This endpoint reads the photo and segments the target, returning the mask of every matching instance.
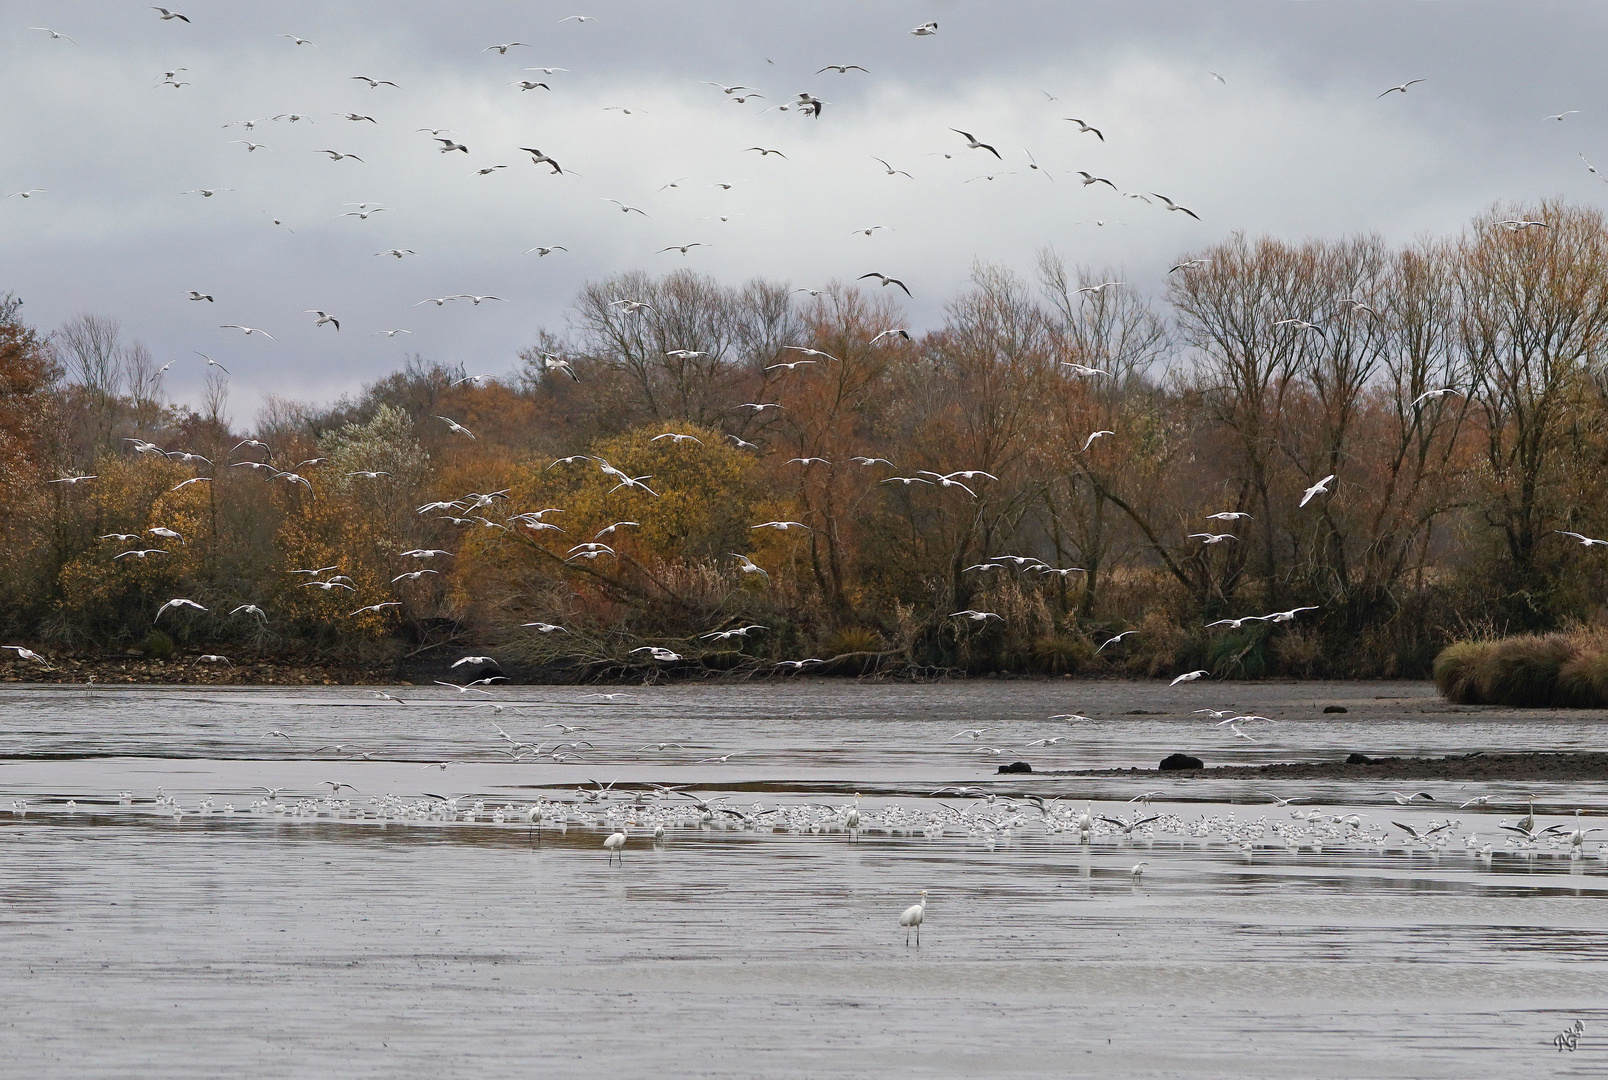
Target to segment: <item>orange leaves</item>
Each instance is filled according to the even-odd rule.
[[[19,302],[7,295],[0,297],[0,502],[16,510],[25,499],[32,502],[39,492],[33,486],[44,479],[47,433],[53,411],[48,393],[60,375],[44,344],[31,328],[19,321]]]

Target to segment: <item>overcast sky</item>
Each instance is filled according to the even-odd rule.
[[[42,187],[32,198],[0,198],[0,289],[21,295],[26,317],[45,330],[80,312],[113,316],[166,363],[172,396],[194,401],[205,369],[190,350],[208,352],[231,368],[231,413],[247,425],[264,393],[322,402],[387,373],[414,352],[482,372],[509,372],[540,327],[559,329],[582,282],[627,270],[695,269],[734,284],[758,275],[808,288],[878,270],[908,282],[911,329],[935,327],[977,260],[1029,271],[1038,248],[1118,271],[1136,288],[1158,293],[1172,261],[1239,230],[1291,238],[1377,232],[1395,242],[1454,230],[1493,202],[1558,197],[1599,205],[1608,193],[1578,155],[1608,167],[1607,7],[1581,3],[1033,2],[986,0],[728,0],[588,0],[450,3],[178,0],[188,25],[136,2],[0,2],[0,194]],[[1109,178],[1122,193],[1163,193],[1196,211],[1199,221],[1079,180],[1078,169]],[[804,90],[827,102],[819,119],[773,109]],[[506,302],[417,304],[456,293],[495,294]],[[425,128],[447,128],[469,151],[443,153]],[[523,145],[557,158],[566,175],[532,165]],[[705,81],[758,89],[745,105]],[[952,127],[972,132],[1002,155],[970,149]],[[358,202],[388,207],[366,219],[341,216]],[[342,328],[316,327],[307,307],[330,311]],[[278,341],[219,328],[225,322],[263,328]],[[825,64],[860,64],[870,72],[816,73]],[[1104,143],[1062,118],[1080,117],[1104,132]],[[568,247],[545,257],[521,253],[536,244]],[[1426,81],[1381,99],[1380,91],[1413,78]],[[397,82],[372,90],[354,75]],[[488,44],[526,41],[499,56]],[[698,242],[685,256],[658,248]],[[363,158],[332,162],[325,148]]]

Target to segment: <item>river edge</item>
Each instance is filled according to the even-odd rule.
[[[1033,776],[1058,777],[1160,777],[1174,779],[1356,780],[1537,781],[1565,782],[1608,781],[1608,752],[1522,753],[1476,753],[1438,757],[1383,757],[1353,764],[1345,761],[1277,763],[1257,766],[1217,766],[1198,769],[1168,770],[1135,768],[1123,769],[1033,771]]]
[[[833,662],[816,669],[726,670],[701,666],[579,661],[538,666],[483,664],[454,668],[451,659],[427,658],[365,662],[328,662],[257,659],[202,660],[194,655],[161,659],[128,654],[99,657],[47,657],[50,667],[0,653],[0,684],[33,683],[53,684],[259,686],[356,685],[394,686],[430,685],[437,680],[461,683],[496,675],[500,686],[616,685],[621,686],[691,684],[734,685],[756,681],[792,681],[805,678],[891,683],[998,681],[1025,682],[1155,682],[1118,673],[1085,676],[1000,673],[969,675],[954,669],[919,669],[911,667],[867,671],[856,664]]]

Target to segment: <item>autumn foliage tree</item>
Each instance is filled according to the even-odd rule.
[[[21,324],[15,300],[0,306],[0,490],[6,501],[5,627],[48,646],[135,647],[166,598],[189,595],[209,609],[170,618],[179,648],[402,661],[466,647],[572,674],[655,671],[642,649],[668,649],[694,668],[776,672],[780,660],[814,656],[832,670],[1099,671],[1153,674],[1202,665],[1222,675],[1422,673],[1443,640],[1471,624],[1546,628],[1595,617],[1608,576],[1556,529],[1602,533],[1608,441],[1608,226],[1598,211],[1552,203],[1492,209],[1457,235],[1395,247],[1375,236],[1297,242],[1239,235],[1179,259],[1161,296],[1146,299],[1120,267],[1070,266],[1048,251],[1028,274],[981,264],[929,332],[911,333],[892,292],[836,283],[809,292],[758,279],[734,287],[690,272],[615,275],[584,287],[565,330],[536,329],[511,375],[487,358],[468,368],[418,358],[347,399],[323,405],[270,398],[251,432],[232,431],[221,380],[191,409],[168,402],[147,354],[106,318],[79,316],[48,339]],[[1240,619],[1298,605],[1312,610],[1287,623]],[[167,551],[139,558],[107,535]],[[77,470],[99,476],[80,485],[47,483]],[[954,617],[965,608],[1001,615],[980,621]],[[230,615],[251,603],[267,617]]]

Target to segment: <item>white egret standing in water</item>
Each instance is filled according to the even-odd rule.
[[[920,927],[924,919],[926,900],[928,894],[927,890],[921,890],[918,903],[907,908],[901,915],[899,919],[899,925],[907,929],[907,948],[910,943],[910,930],[914,929],[916,936],[916,944],[919,948],[919,941]]]

